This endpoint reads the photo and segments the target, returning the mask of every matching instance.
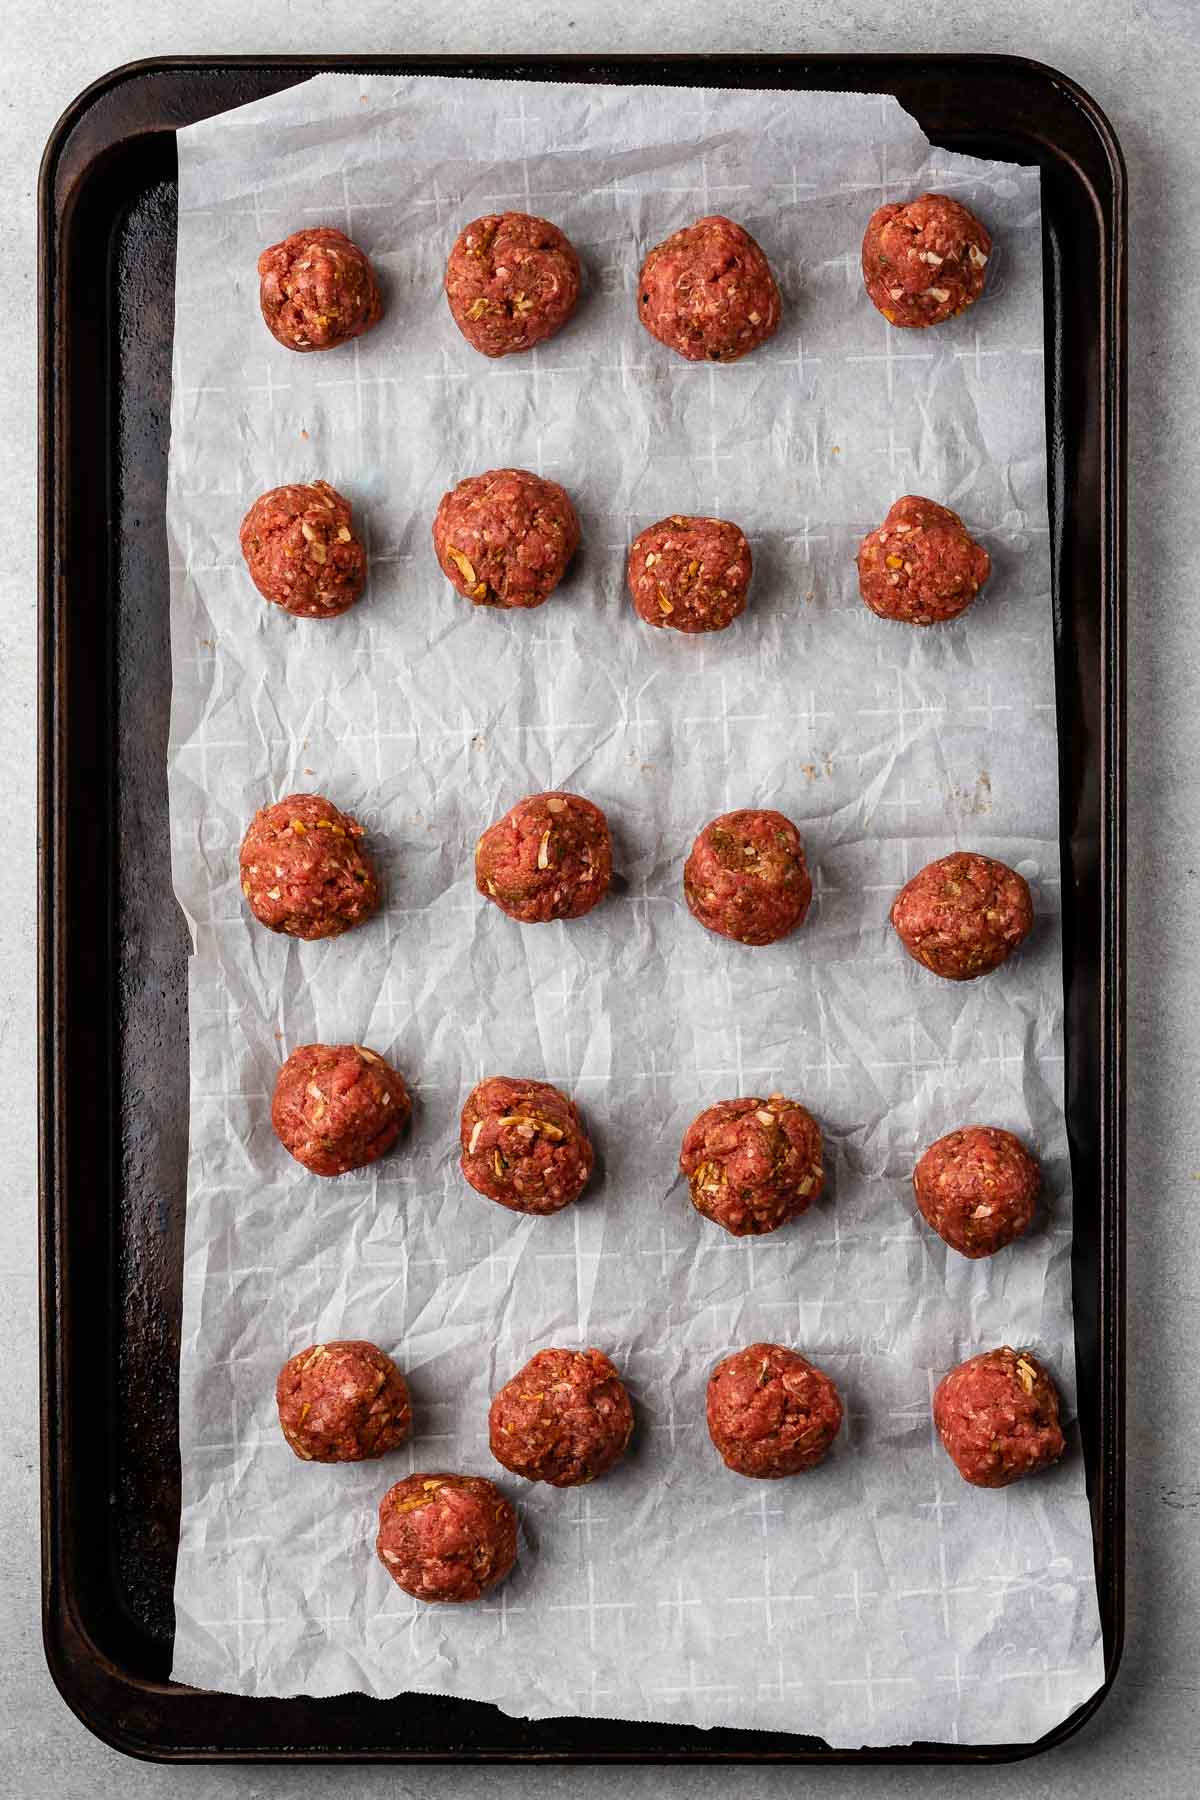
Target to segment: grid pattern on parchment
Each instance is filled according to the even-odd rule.
[[[170,511],[175,672],[171,778],[176,885],[196,934],[191,976],[192,1106],[181,1428],[184,1468],[176,1675],[247,1693],[451,1690],[533,1713],[578,1712],[812,1729],[837,1742],[1036,1737],[1100,1680],[1088,1519],[1077,1460],[1023,1491],[982,1497],[961,1485],[930,1431],[930,1384],[958,1356],[1007,1338],[1039,1344],[1072,1395],[1069,1174],[1063,1125],[1054,698],[1046,532],[1038,190],[1035,173],[935,154],[892,102],[833,98],[673,92],[648,109],[626,91],[323,80],[184,134]],[[416,1607],[370,1556],[376,1500],[417,1466],[488,1470],[486,1396],[537,1345],[600,1342],[625,1370],[640,1416],[634,1453],[596,1490],[519,1491],[526,1547],[513,1578],[470,1614]],[[427,538],[438,496],[460,475],[505,461],[562,479],[581,510],[585,544],[564,590],[531,616],[476,615],[441,581]],[[689,1212],[673,1172],[683,1126],[713,1098],[781,1089],[807,1101],[827,1131],[831,1192],[804,1221],[765,1240],[734,1242]],[[347,939],[299,947],[250,928],[236,887],[236,842],[255,805],[305,786],[326,792],[367,824],[385,876],[383,913]],[[765,246],[786,294],[781,333],[735,368],[692,368],[653,344],[635,320],[630,287],[648,244],[709,209],[734,212]],[[525,357],[487,364],[454,331],[437,291],[446,247],[463,219],[506,205],[554,216],[581,249],[590,289],[572,328]],[[586,1201],[551,1221],[511,1218],[464,1189],[454,1158],[458,1104],[473,1080],[500,1067],[557,1081],[581,1100],[603,1173]],[[835,1454],[819,1473],[763,1491],[718,1471],[703,1428],[703,1383],[718,1354],[760,1336],[796,1344],[838,1379],[849,1415]],[[269,1093],[282,1055],[311,1039],[368,1041],[404,1068],[419,1103],[411,1143],[373,1170],[324,1184],[287,1165],[268,1124]],[[480,827],[522,793],[556,785],[585,791],[610,813],[619,870],[612,899],[584,921],[523,932],[476,899],[469,852]],[[998,241],[986,303],[929,338],[890,331],[862,295],[856,244],[871,206],[932,185],[979,205]],[[960,991],[907,965],[885,924],[889,901],[909,873],[957,843],[1004,855],[1032,878],[1041,922],[1018,965]],[[328,1335],[368,1335],[396,1353],[415,1389],[415,1440],[385,1464],[317,1471],[295,1465],[273,1421],[273,1375],[294,1347]],[[742,803],[780,805],[805,832],[817,894],[800,937],[753,953],[707,938],[681,907],[681,860],[703,819]],[[1037,1144],[1047,1172],[1047,1216],[1031,1240],[993,1264],[964,1264],[915,1225],[905,1183],[918,1148],[966,1117],[1012,1126]],[[351,495],[370,555],[369,597],[338,625],[289,621],[257,602],[237,555],[237,522],[256,491],[320,474]],[[858,539],[905,489],[955,504],[994,555],[994,583],[967,619],[927,635],[883,626],[860,605],[851,561]],[[624,548],[639,525],[677,509],[733,516],[750,535],[757,565],[749,613],[717,641],[681,641],[638,624],[623,593]],[[298,358],[275,347],[255,317],[255,252],[306,219],[340,224],[369,250],[389,287],[385,324],[339,353]]]

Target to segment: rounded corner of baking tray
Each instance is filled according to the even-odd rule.
[[[1036,58],[1014,53],[998,53],[986,58],[989,63],[1011,69],[1014,73],[1066,97],[1073,106],[1086,117],[1102,144],[1112,166],[1115,195],[1118,204],[1122,203],[1127,181],[1127,166],[1121,142],[1108,114],[1091,92],[1072,76],[1060,69]]]
[[[1109,1699],[1116,1681],[1124,1648],[1123,1620],[1119,1625],[1110,1646],[1106,1646],[1105,1675],[1103,1682],[1088,1699],[1056,1727],[1039,1739],[1016,1748],[1013,1754],[1003,1756],[1001,1760],[1012,1762],[1027,1762],[1049,1751],[1059,1749],[1078,1737],[1081,1732],[1090,1725]]]
[[[93,1738],[119,1753],[137,1761],[168,1762],[179,1760],[171,1751],[114,1724],[113,1720],[127,1713],[145,1713],[145,1695],[139,1696],[133,1683],[103,1655],[74,1619],[69,1622],[47,1597],[42,1606],[42,1643],[44,1660],[53,1685],[66,1707]],[[115,1710],[111,1705],[112,1698],[93,1691],[98,1675],[105,1685],[121,1687],[130,1705]],[[74,1648],[68,1638],[77,1638]]]
[[[1115,1665],[1102,1686],[1055,1731],[1031,1747],[1030,1755],[1039,1755],[1046,1751],[1064,1746],[1073,1740],[1092,1723],[1109,1698],[1114,1684],[1116,1669]]]
[[[161,56],[134,60],[113,68],[84,87],[64,108],[48,135],[39,167],[38,191],[43,200],[50,188],[63,151],[71,136],[88,115],[121,86],[178,69],[181,59]]]

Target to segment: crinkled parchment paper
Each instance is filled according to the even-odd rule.
[[[936,152],[890,98],[326,76],[182,132],[170,499],[174,688],[170,775],[176,888],[191,922],[191,1125],[181,1417],[184,1504],[177,1582],[176,1679],[243,1694],[434,1691],[486,1699],[517,1715],[584,1714],[814,1731],[834,1745],[1033,1739],[1070,1713],[1103,1679],[1089,1524],[1078,1443],[1049,1475],[996,1494],[963,1485],[932,1434],[929,1394],[950,1364],[1005,1340],[1039,1348],[1073,1409],[1069,1172],[1064,1128],[1055,725],[1047,532],[1038,174]],[[715,1098],[779,1090],[803,1099],[824,1124],[832,1179],[820,1206],[771,1238],[737,1242],[694,1214],[674,1170],[684,1125]],[[532,615],[473,611],[439,575],[428,537],[438,496],[462,475],[505,463],[561,478],[581,512],[584,545],[567,583]],[[238,895],[235,851],[253,809],[296,788],[320,790],[365,820],[386,881],[386,910],[332,943],[290,943],[251,923]],[[628,1376],[640,1419],[632,1453],[614,1474],[582,1491],[525,1488],[489,1460],[485,1419],[491,1390],[544,1344],[603,1346]],[[687,365],[651,340],[635,319],[634,282],[648,246],[714,209],[741,219],[765,249],[785,291],[784,325],[771,344],[732,368]],[[462,222],[503,206],[545,213],[567,230],[586,264],[587,294],[571,327],[529,356],[486,362],[454,330],[439,288],[446,252]],[[519,1568],[482,1606],[430,1609],[398,1591],[372,1554],[378,1498],[412,1468],[463,1468],[501,1476],[524,1519]],[[599,1152],[600,1175],[580,1204],[549,1220],[515,1217],[475,1195],[456,1170],[457,1112],[475,1079],[499,1071],[550,1078],[579,1097]],[[798,1480],[757,1485],[722,1470],[703,1428],[704,1382],[720,1354],[760,1337],[794,1344],[837,1378],[849,1417],[828,1464]],[[375,1169],[329,1182],[307,1175],[273,1139],[268,1096],[286,1051],[309,1040],[362,1041],[395,1058],[417,1092],[412,1138]],[[471,855],[478,831],[524,792],[576,788],[608,811],[619,871],[610,900],[581,922],[522,929],[475,896]],[[707,935],[682,906],[681,861],[707,818],[737,804],[780,807],[802,827],[818,884],[809,924],[778,946],[749,950]],[[328,1469],[298,1463],[277,1432],[272,1385],[288,1353],[326,1336],[368,1336],[396,1355],[415,1391],[413,1444],[379,1464]],[[977,206],[997,240],[987,295],[969,314],[930,333],[891,331],[865,298],[856,259],[872,207],[930,186]],[[993,978],[958,987],[909,963],[885,921],[903,879],[954,846],[977,847],[1020,866],[1034,885],[1039,924],[1023,953]],[[372,552],[368,598],[337,623],[296,622],[260,601],[241,566],[236,529],[258,491],[319,476],[351,496]],[[908,1177],[920,1147],[969,1119],[1012,1127],[1036,1145],[1048,1175],[1046,1208],[1030,1237],[992,1261],[965,1262],[914,1221]],[[858,601],[852,551],[897,495],[912,489],[955,506],[993,553],[994,579],[967,618],[929,633],[881,623]],[[624,548],[636,528],[674,510],[731,516],[750,536],[757,565],[748,613],[731,631],[695,641],[640,625],[623,590]],[[256,253],[301,224],[342,225],[368,250],[388,287],[385,323],[351,348],[304,357],[277,347],[257,314]]]

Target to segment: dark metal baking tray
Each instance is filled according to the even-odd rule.
[[[68,109],[48,144],[41,174],[40,1061],[44,1638],[50,1669],[67,1703],[97,1735],[132,1755],[179,1760],[988,1761],[1013,1759],[1064,1740],[1093,1713],[1116,1672],[1123,1632],[1123,978],[1125,198],[1121,151],[1102,112],[1072,81],[1033,62],[1003,56],[647,57],[173,59],[135,64],[96,82]],[[328,69],[894,92],[940,146],[1039,164],[1043,173],[1048,418],[1063,849],[1068,1121],[1076,1197],[1073,1271],[1080,1414],[1106,1656],[1106,1689],[1039,1743],[834,1752],[813,1737],[584,1719],[514,1721],[489,1705],[432,1697],[254,1700],[192,1690],[169,1682],[179,1504],[178,1373],[187,1126],[186,929],[171,892],[165,759],[170,691],[165,495],[173,312],[177,128]]]

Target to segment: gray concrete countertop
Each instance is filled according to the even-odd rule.
[[[95,0],[84,10],[64,0],[7,0],[0,98],[0,160],[8,196],[0,215],[5,327],[0,334],[0,423],[8,520],[0,566],[0,731],[9,791],[0,891],[0,1089],[8,1098],[7,1175],[0,1212],[0,1326],[7,1355],[0,1412],[0,1792],[31,1800],[158,1796],[460,1796],[488,1793],[763,1796],[814,1792],[858,1796],[959,1793],[1182,1799],[1200,1790],[1200,1399],[1193,1358],[1200,1339],[1200,1242],[1191,1226],[1200,1197],[1200,968],[1194,950],[1200,871],[1195,792],[1200,770],[1200,540],[1195,529],[1200,454],[1193,421],[1200,381],[1196,294],[1200,265],[1200,216],[1192,184],[1200,171],[1200,11],[1191,0],[1098,0],[1076,7],[1031,1],[812,0],[803,10],[780,0],[696,0],[684,9],[637,0],[510,0],[505,8],[464,0],[452,11],[372,0],[335,12],[286,0],[253,11],[238,0]],[[144,55],[345,51],[552,50],[1009,51],[1045,60],[1082,82],[1111,116],[1129,163],[1131,215],[1130,804],[1128,1632],[1122,1674],[1100,1715],[1067,1747],[1022,1766],[946,1773],[896,1769],[741,1770],[167,1769],[129,1762],[92,1739],[57,1697],[41,1657],[38,1572],[34,937],[35,529],[35,189],[39,155],[58,114],[83,87],[110,68]]]

